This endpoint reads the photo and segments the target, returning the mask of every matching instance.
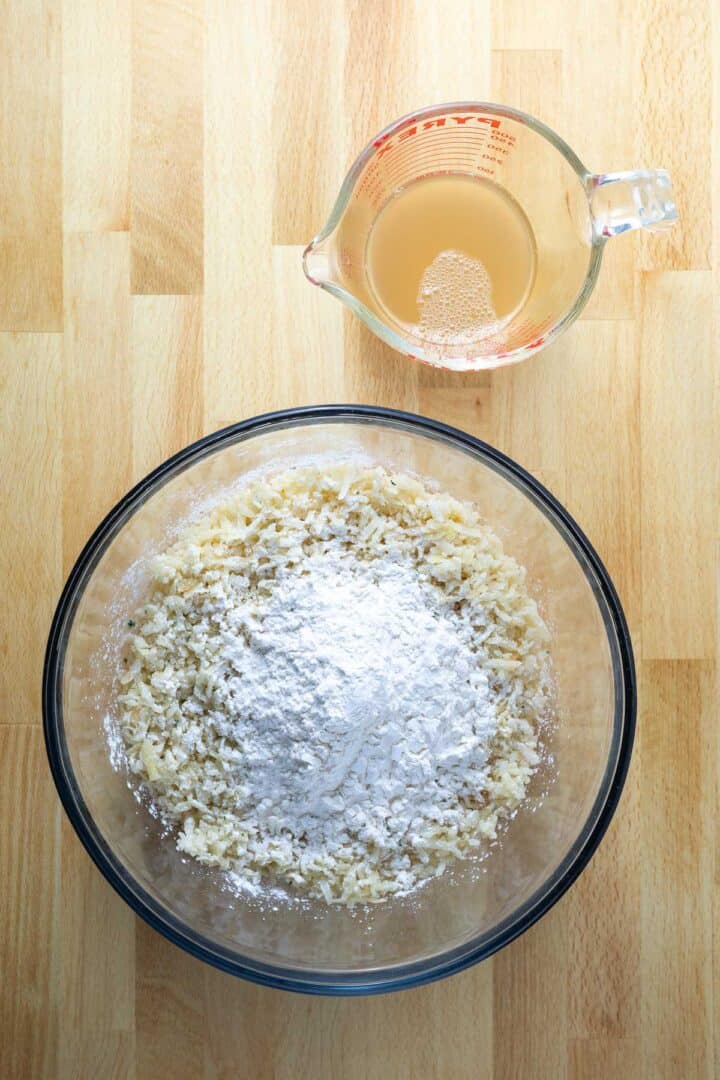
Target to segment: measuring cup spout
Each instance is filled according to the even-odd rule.
[[[324,285],[333,280],[332,267],[332,245],[329,237],[322,239],[316,238],[308,245],[303,253],[303,269],[306,276],[311,283],[318,285]]]
[[[666,229],[678,219],[677,210],[674,202],[669,174],[665,169],[643,170],[593,175],[587,179],[587,188],[596,236],[609,238],[633,229],[644,228],[654,231]]]

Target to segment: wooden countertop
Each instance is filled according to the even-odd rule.
[[[0,1074],[5,1078],[390,1078],[639,1078],[708,1079],[720,1072],[720,1001],[715,581],[717,565],[717,329],[712,330],[713,296],[718,294],[719,101],[715,93],[715,173],[711,171],[711,62],[720,46],[710,27],[711,0],[547,0],[454,0],[322,3],[316,0],[8,0],[0,5],[0,347],[2,480],[0,570],[5,599],[0,638],[0,995]],[[640,686],[639,736],[628,784],[613,826],[581,880],[542,922],[491,961],[425,989],[366,1000],[313,999],[258,988],[214,971],[179,951],[136,919],[94,868],[62,813],[46,766],[38,683],[48,623],[66,575],[89,532],[127,488],[168,455],[206,432],[269,408],[339,400],[403,407],[451,422],[490,441],[538,475],[579,519],[615,578],[633,632]],[[354,154],[386,123],[424,103],[464,98],[498,100],[525,109],[549,123],[598,171],[665,165],[673,177],[682,223],[666,235],[623,237],[609,245],[599,285],[581,320],[553,347],[526,364],[491,375],[446,376],[395,356],[328,296],[306,284],[300,268],[300,249],[322,224]]]

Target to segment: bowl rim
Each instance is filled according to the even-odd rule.
[[[50,768],[63,808],[90,857],[113,888],[143,920],[185,951],[224,971],[262,985],[311,994],[346,995],[374,994],[422,985],[460,971],[494,954],[521,934],[547,913],[573,884],[592,858],[612,819],[627,776],[635,733],[637,701],[636,676],[630,635],[617,592],[597,552],[567,510],[536,478],[506,455],[476,437],[437,420],[400,410],[368,405],[336,404],[290,408],[261,414],[212,432],[172,455],[131,488],[106,515],[88,539],[69,574],[53,616],[45,654],[42,679],[43,732]],[[614,669],[615,698],[613,732],[604,774],[595,801],[573,845],[548,879],[518,908],[492,930],[435,956],[387,968],[377,967],[351,972],[266,964],[218,946],[169,913],[124,870],[89,813],[76,782],[66,746],[61,699],[65,637],[89,577],[120,527],[161,485],[213,451],[273,429],[316,423],[372,422],[451,443],[492,468],[518,487],[557,528],[579,563],[596,598],[605,627]]]

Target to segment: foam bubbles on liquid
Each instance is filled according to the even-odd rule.
[[[474,343],[499,329],[500,323],[492,301],[492,282],[483,262],[457,250],[447,250],[438,254],[422,275],[417,297],[419,315],[418,330],[421,337],[430,342],[449,345]]]

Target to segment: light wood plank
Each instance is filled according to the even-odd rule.
[[[640,1004],[642,987],[640,906],[641,902],[641,867],[638,857],[638,834],[642,828],[640,800],[641,790],[641,772],[640,751],[637,747],[620,807],[603,843],[567,897],[566,906],[569,928],[568,998],[569,1074],[589,1068],[604,1046],[611,1061],[618,1047],[629,1047],[629,1061],[640,1056],[641,1025]]]
[[[484,1080],[492,1075],[493,1038],[492,963],[484,964],[450,982],[403,994],[361,999],[327,999],[274,993],[264,989],[244,986],[216,972],[208,972],[207,985],[210,1054],[205,1076],[233,1075],[238,1061],[252,1062],[247,1075],[290,1080],[298,1076],[326,1078],[341,1076],[350,1080],[385,1080],[390,1068],[396,1080],[414,1080],[419,1076],[432,1076],[442,1080]],[[230,1030],[223,1019],[231,1015],[236,1019]]]
[[[60,1037],[59,982],[59,947],[63,928],[59,908],[60,808],[48,778],[42,734],[38,727],[15,725],[0,728],[0,881],[0,970],[3,976],[0,997],[0,1075],[7,1078],[42,1077],[52,1078],[57,1075],[58,1041]]]
[[[712,231],[707,224],[712,214],[710,161],[711,147],[711,25],[712,0],[698,0],[681,6],[670,0],[642,0],[635,25],[636,57],[637,148],[640,162],[651,167],[662,167],[670,170],[679,217],[676,227],[661,234],[649,234],[642,237],[640,266],[647,270],[704,270],[710,266]]]
[[[206,430],[212,430],[229,421],[253,415],[255,400],[263,394],[263,373],[272,333],[273,278],[270,251],[272,231],[272,204],[263,185],[272,183],[273,159],[269,133],[273,106],[267,95],[257,95],[255,91],[272,68],[273,46],[268,5],[240,5],[231,0],[207,0],[204,164],[205,178],[204,400]],[[258,198],[239,198],[239,192],[256,193]]]
[[[58,331],[62,329],[62,210],[61,0],[23,0],[22,4],[5,1],[0,6],[0,192],[0,331]]]
[[[418,372],[418,393],[417,408],[420,413],[462,429],[487,442],[493,439],[493,410],[492,376],[489,372],[469,373],[453,377],[441,370],[424,367]]]
[[[131,114],[131,54],[132,0],[63,0],[63,223],[65,231],[104,231],[129,229],[129,189]]]
[[[577,324],[567,365],[563,414],[566,445],[566,504],[599,552],[618,589],[632,630],[639,630],[641,622],[640,507],[640,441],[637,419],[639,404],[639,368],[634,347],[634,326],[630,322],[590,321]],[[569,1076],[591,1073],[603,1045],[609,1061],[627,1051],[629,1065],[639,1058],[641,969],[640,964],[640,868],[637,856],[637,836],[640,825],[640,792],[642,765],[637,749],[623,798],[607,838],[567,898],[570,962],[568,969],[569,1015]],[[598,402],[612,402],[612,409],[598,407]],[[611,447],[612,453],[598,453],[598,447]],[[612,516],[605,511],[613,505]]]
[[[64,336],[63,545],[65,563],[68,568],[92,529],[132,482],[132,389],[130,379],[130,253],[127,233],[70,234],[66,239],[66,332]],[[62,976],[62,1019],[64,1035],[61,1046],[60,1076],[134,1077],[135,1050],[134,1011],[134,916],[99,874],[65,820],[63,831],[62,899],[63,903]]]
[[[139,479],[171,455],[201,436],[203,428],[202,329],[202,299],[191,296],[135,296],[131,302],[130,353],[130,382],[133,396],[132,427],[133,477]]]
[[[462,0],[446,0],[441,4],[427,3],[422,0],[416,0],[415,20],[418,61],[422,75],[423,103],[471,100],[488,100],[491,95],[491,0],[479,0],[469,5]],[[468,42],[473,42],[472,48],[467,48]]]
[[[64,402],[63,475],[63,549],[66,568],[74,560],[91,532],[132,482],[132,392],[129,377],[129,339],[130,317],[129,280],[129,246],[127,234],[108,234],[76,234],[65,239],[66,302],[63,373]]]
[[[203,29],[203,0],[133,0],[131,217],[132,243],[132,293],[202,293],[203,282]]]
[[[62,536],[57,524],[62,502],[61,450],[62,442],[62,338],[54,334],[0,334],[0,397],[2,404],[0,427],[0,460],[8,466],[22,462],[26,473],[22,486],[9,480],[3,483],[2,506],[5,519],[0,547],[0,576],[5,592],[4,616],[0,621],[0,723],[40,723],[40,685],[44,650],[52,612],[62,584]]]
[[[641,483],[640,434],[637,421],[640,404],[640,358],[635,346],[635,331],[633,322],[607,321],[581,321],[568,341],[567,365],[564,380],[564,436],[567,449],[565,504],[596,547],[618,590],[632,630],[640,630],[642,612],[640,539],[641,517]],[[612,453],[598,452],[598,447],[611,447]],[[599,407],[600,402],[612,403],[609,408]],[[607,514],[607,506],[613,506],[613,514]]]
[[[715,613],[707,601],[714,587],[714,541],[717,530],[716,517],[707,510],[717,504],[717,472],[716,363],[712,325],[712,282],[710,273],[654,273],[643,277],[640,336],[641,392],[640,403],[642,486],[643,654],[647,659],[676,659],[713,658],[715,651]]]
[[[644,780],[641,802],[642,970],[641,1022],[644,1078],[655,1080],[698,1080],[713,1076],[713,1024],[716,1007],[713,998],[712,910],[717,901],[715,883],[718,758],[716,675],[713,663],[669,661],[641,664],[644,700],[639,727]]]
[[[138,1080],[174,1080],[182,1076],[201,1078],[204,1074],[205,1048],[208,1036],[203,994],[204,965],[177,948],[141,921],[136,920],[136,937],[137,965],[135,991],[136,1013],[136,1064]]]
[[[389,123],[425,103],[422,58],[419,46],[415,4],[410,0],[395,0],[391,20],[369,17],[368,7],[357,0],[348,0],[346,11],[346,31],[344,77],[345,91],[344,110],[349,136],[347,167],[367,144]]]
[[[343,114],[343,64],[346,30],[343,4],[329,4],[320,19],[315,4],[300,2],[289,7],[285,0],[272,0],[271,32],[274,44],[274,69],[276,73],[271,126],[263,133],[263,139],[272,141],[276,182],[268,196],[273,198],[273,244],[306,246],[328,219],[343,177],[347,155],[345,118]],[[303,199],[288,199],[288,192],[303,191]],[[308,71],[322,73],[322,78],[308,78]],[[307,131],[313,131],[312,150],[308,143]]]
[[[338,402],[345,399],[343,359],[343,308],[322,289],[310,287],[302,271],[302,247],[275,246],[271,256],[273,321],[267,328],[267,336],[256,344],[255,362],[243,364],[243,378],[235,378],[229,365],[222,365],[225,376],[223,386],[209,388],[210,397],[217,392],[219,409],[214,415],[213,426],[221,428],[247,416],[247,408],[238,396],[243,394],[253,401],[255,413],[302,405]],[[228,312],[228,330],[232,322]]]
[[[344,350],[345,396],[346,401],[371,404],[381,402],[383,406],[417,412],[419,367],[416,362],[396,352],[382,342],[363,324],[355,316],[344,312]]]
[[[546,49],[507,49],[492,51],[492,99],[508,103],[539,118],[551,126],[562,111],[563,76],[562,51]]]
[[[564,1080],[567,1074],[568,1005],[568,945],[566,905],[562,902],[523,936],[494,957],[494,992],[495,1012],[494,1035],[494,1075],[499,1078],[521,1077],[525,1080]]]
[[[567,8],[563,0],[551,0],[541,6],[526,3],[525,0],[503,0],[502,4],[496,0],[492,4],[492,39],[494,48],[519,50],[562,49],[566,40],[566,28]]]
[[[62,833],[62,871],[58,874],[62,888],[61,937],[58,947],[61,970],[61,1032],[58,1074],[62,1077],[107,1077],[111,1080],[135,1080],[135,916],[100,874],[81,845],[68,821],[64,818]]]
[[[274,247],[272,256],[273,276],[273,310],[272,345],[260,362],[259,381],[263,380],[255,396],[258,409],[338,402],[344,399],[343,345],[344,341],[343,309],[330,295],[319,288],[310,286],[301,270],[302,247]]]
[[[565,498],[567,449],[564,426],[558,419],[558,410],[565,410],[566,373],[571,370],[573,351],[572,340],[564,340],[553,349],[540,354],[529,363],[498,370],[491,373],[491,420],[488,436],[491,443],[516,460],[550,488],[560,500]]]
[[[640,1077],[642,1065],[639,1042],[631,1040],[589,1039],[585,1040],[572,1040],[569,1046],[569,1061],[568,1080],[596,1080],[601,1077],[605,1078]]]
[[[277,1065],[278,1043],[296,997],[288,995],[237,980],[212,968],[206,968],[204,980],[205,1065],[204,1078],[208,1080],[237,1074],[257,1077],[257,1080],[278,1080],[279,1074]]]

